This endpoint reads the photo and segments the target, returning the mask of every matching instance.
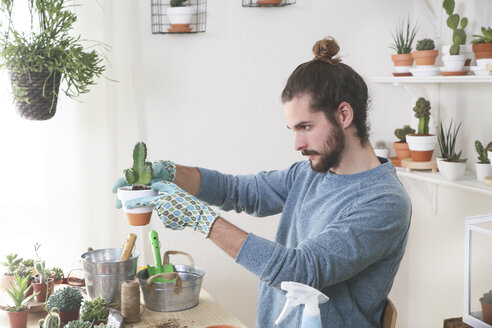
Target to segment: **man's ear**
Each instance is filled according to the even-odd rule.
[[[341,102],[337,110],[337,115],[342,128],[348,128],[351,124],[353,120],[353,109],[349,103],[347,102]]]

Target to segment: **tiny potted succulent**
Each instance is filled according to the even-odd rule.
[[[415,133],[415,129],[413,129],[408,125],[404,125],[403,128],[399,128],[394,131],[395,136],[400,139],[392,144],[394,148],[398,159],[392,159],[392,163],[396,166],[400,166],[402,158],[403,159],[411,157],[410,152],[406,138],[407,135]]]
[[[11,287],[10,286],[10,281],[14,281],[14,275],[19,266],[22,262],[22,258],[18,257],[18,254],[15,254],[11,253],[13,254],[8,254],[6,257],[6,261],[1,262],[2,265],[6,267],[6,272],[5,270],[3,277],[2,275],[1,287],[2,291],[4,291]]]
[[[393,34],[393,44],[389,47],[396,51],[396,54],[392,55],[392,60],[394,64],[395,70],[394,75],[411,75],[410,70],[413,64],[412,49],[413,42],[417,32],[417,26],[415,25],[411,28],[411,23],[409,17],[406,22],[403,20],[397,24],[396,30]]]
[[[152,207],[143,207],[132,209],[126,209],[125,205],[125,201],[136,198],[154,196],[158,194],[148,186],[152,180],[152,163],[146,161],[147,153],[147,148],[144,142],[139,142],[134,146],[133,153],[133,166],[130,168],[123,171],[125,180],[130,186],[126,186],[118,188],[117,195],[122,202],[123,208],[129,224],[136,226],[140,226],[148,224],[150,221],[152,213]]]
[[[386,144],[384,141],[380,140],[378,141],[377,141],[374,147],[374,151],[377,157],[389,158],[389,150],[386,146]]]
[[[90,328],[92,327],[92,323],[87,321],[79,320],[74,320],[69,322],[63,327],[65,328]]]
[[[462,75],[466,74],[464,67],[465,65],[469,66],[470,62],[464,54],[460,54],[460,47],[464,45],[466,41],[466,35],[465,28],[469,20],[465,17],[461,18],[457,13],[454,13],[455,5],[455,0],[443,0],[443,6],[448,16],[446,23],[449,28],[453,31],[452,38],[453,43],[449,48],[449,52],[447,53],[443,52],[442,58],[444,66],[443,75]]]
[[[190,26],[191,21],[193,14],[193,8],[185,4],[189,0],[170,0],[170,6],[167,10],[166,13],[169,18],[171,24],[171,28],[167,30],[172,33],[181,32],[191,32],[192,28]]]
[[[490,165],[490,161],[487,154],[487,148],[492,148],[492,142],[489,143],[485,149],[482,144],[479,140],[475,140],[475,148],[478,155],[478,162],[475,163],[477,180],[483,182],[486,176],[492,175],[492,165]]]
[[[416,47],[416,51],[412,52],[412,55],[415,60],[416,66],[433,66],[438,55],[438,50],[435,50],[435,45],[433,39],[424,39],[417,41]]]
[[[82,307],[80,315],[80,320],[86,321],[93,322],[93,326],[103,323],[107,323],[109,312],[109,302],[105,299],[99,296],[91,300],[85,300]]]
[[[36,301],[39,302],[45,302],[50,295],[54,289],[54,280],[51,276],[51,271],[45,267],[45,261],[40,258],[38,251],[41,245],[37,243],[33,246],[38,259],[34,264],[34,266],[36,273],[35,278],[32,283],[35,292],[37,292]]]
[[[78,289],[68,286],[54,292],[48,299],[46,306],[47,309],[58,308],[60,318],[63,323],[67,323],[73,320],[77,320],[79,317],[79,311],[82,303],[83,297],[81,293]]]
[[[57,267],[54,267],[50,269],[52,276],[51,276],[54,280],[56,285],[57,284],[62,284],[64,279],[64,274],[62,269]]]
[[[453,122],[451,121],[447,129],[442,127],[442,121],[438,128],[438,141],[441,152],[442,159],[437,163],[439,171],[449,180],[459,180],[464,176],[466,168],[466,163],[467,159],[461,159],[461,151],[457,153],[455,149],[457,136],[461,125],[461,123],[453,128]]]
[[[40,319],[39,322],[39,327],[42,328],[60,328],[62,325],[59,314],[59,310],[56,307],[49,310],[47,310],[47,315],[44,319]]]
[[[417,133],[411,134],[406,137],[409,147],[411,155],[413,161],[422,162],[427,162],[431,160],[433,152],[437,139],[435,135],[429,134],[429,125],[431,113],[431,106],[429,101],[422,97],[419,97],[413,110],[415,113],[415,117],[419,119]]]
[[[482,295],[484,296],[479,299],[479,300],[481,304],[483,321],[487,323],[488,324],[492,325],[492,290]]]
[[[485,64],[488,62],[492,62],[492,27],[481,27],[482,35],[471,35],[476,38],[471,41],[472,45],[473,52],[475,53],[475,57],[477,62],[477,66],[483,66],[485,69]]]
[[[27,327],[27,322],[28,312],[29,308],[28,303],[35,295],[28,296],[28,291],[33,288],[28,285],[28,277],[22,278],[16,275],[14,275],[15,280],[10,282],[10,289],[6,289],[8,294],[14,303],[13,306],[8,305],[7,308],[11,328]]]

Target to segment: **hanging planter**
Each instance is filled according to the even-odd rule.
[[[179,0],[151,0],[151,11],[152,33],[155,34],[187,34],[192,33],[205,32],[206,28],[206,16],[207,0],[201,0],[187,1]]]
[[[296,0],[243,0],[242,2],[242,6],[245,7],[279,7],[284,6],[291,5],[296,3]]]

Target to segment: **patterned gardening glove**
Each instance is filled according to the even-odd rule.
[[[174,230],[181,230],[188,226],[204,234],[208,238],[214,221],[220,216],[208,206],[189,193],[183,190],[173,183],[164,181],[152,184],[152,189],[159,191],[159,196],[145,197],[129,200],[125,204],[126,208],[131,208],[147,206],[153,206],[153,208],[161,219],[165,227]]]
[[[174,162],[168,160],[166,161],[160,160],[152,164],[152,184],[157,182],[164,181],[174,182],[176,175],[176,166]],[[124,186],[129,186],[124,177],[120,177],[114,184],[112,188],[112,193],[117,193],[117,189]],[[116,195],[115,205],[118,209],[122,207],[121,202]]]

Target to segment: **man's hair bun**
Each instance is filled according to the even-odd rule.
[[[338,53],[340,49],[339,45],[333,37],[327,37],[323,39],[318,41],[317,41],[313,47],[312,51],[315,56],[314,60],[319,60],[331,63],[332,64],[337,64],[342,60],[338,57],[335,57]]]

